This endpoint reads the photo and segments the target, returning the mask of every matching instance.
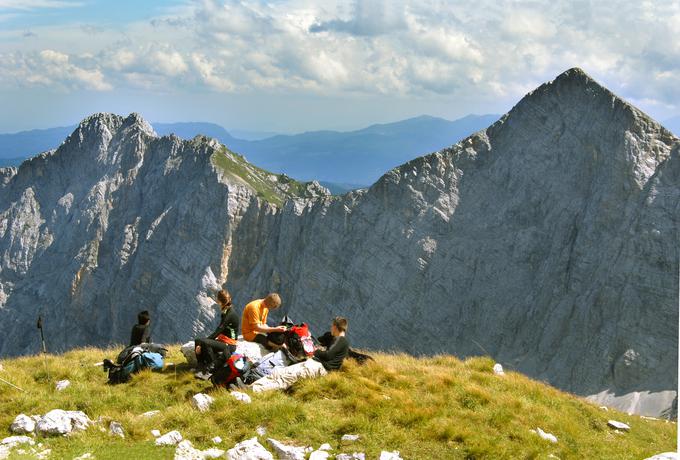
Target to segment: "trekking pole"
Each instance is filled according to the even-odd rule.
[[[0,377],[0,382],[4,383],[10,386],[23,392],[25,392],[25,390],[1,378]]]
[[[47,353],[45,341],[44,336],[42,318],[40,314],[37,321],[37,327],[40,331],[41,341],[42,347],[42,351],[44,358],[44,363],[48,381],[50,381],[51,380],[48,368],[47,359]]]

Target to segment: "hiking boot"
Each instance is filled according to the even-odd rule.
[[[203,380],[208,380],[210,377],[212,375],[205,371],[200,371],[194,374],[196,378]]]

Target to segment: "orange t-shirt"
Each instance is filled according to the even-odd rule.
[[[242,334],[245,340],[249,341],[253,341],[257,332],[254,327],[259,324],[266,324],[266,321],[268,313],[268,308],[265,308],[264,299],[258,299],[252,301],[246,305],[243,312],[241,325],[242,329]]]

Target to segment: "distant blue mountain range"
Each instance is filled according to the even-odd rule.
[[[490,125],[498,119],[498,115],[470,115],[454,121],[428,116],[423,116],[386,124],[376,124],[363,129],[348,132],[318,131],[292,135],[279,135],[258,139],[267,133],[248,132],[250,140],[237,138],[217,124],[197,122],[169,123],[153,123],[154,128],[159,135],[174,133],[180,137],[189,139],[198,134],[216,138],[231,150],[243,155],[253,164],[276,173],[281,172],[300,180],[320,180],[335,193],[370,185],[390,169],[414,158],[451,145],[473,133]],[[0,166],[17,165],[26,158],[58,146],[74,130],[75,126],[26,131],[10,134],[0,134]]]

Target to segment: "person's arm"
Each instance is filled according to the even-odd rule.
[[[258,324],[253,328],[258,332],[262,333],[279,332],[285,332],[287,327],[283,326],[272,327],[265,325],[267,324]]]
[[[321,350],[316,350],[314,353],[314,357],[318,358],[319,360],[328,362],[334,360],[340,355],[346,355],[347,349],[348,348],[346,339],[338,337],[332,345],[325,351]]]
[[[141,342],[142,343],[151,343],[150,330],[150,325],[147,324],[142,335]]]
[[[220,318],[220,322],[217,327],[211,334],[206,337],[209,339],[216,339],[216,338],[221,332],[223,328],[223,323],[225,316],[223,313]],[[215,307],[215,305],[212,306]]]

